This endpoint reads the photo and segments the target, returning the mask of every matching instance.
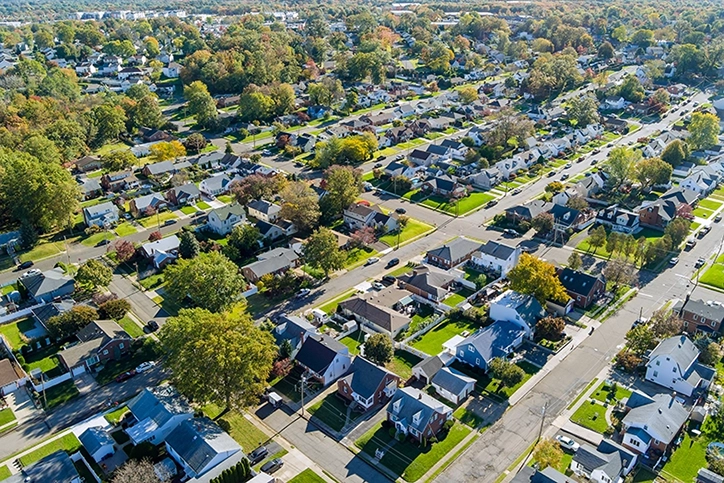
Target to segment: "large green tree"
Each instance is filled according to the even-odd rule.
[[[551,263],[547,262],[527,253],[523,253],[520,258],[518,264],[508,273],[507,277],[511,282],[511,288],[521,293],[533,295],[541,304],[545,304],[549,300],[559,302],[563,302],[569,298],[556,273],[555,267]]]
[[[307,182],[301,181],[290,182],[281,192],[280,195],[283,201],[281,209],[281,213],[282,218],[292,221],[297,228],[302,231],[309,230],[317,226],[319,218],[321,214],[319,207],[318,196],[316,192],[311,188]]]
[[[325,171],[325,186],[327,193],[321,200],[322,210],[326,218],[331,219],[339,215],[355,201],[361,192],[362,186],[362,175],[359,170],[346,166],[332,166]]]
[[[672,165],[659,158],[654,157],[641,160],[636,164],[635,169],[634,177],[641,183],[642,189],[646,190],[655,185],[663,185],[670,181],[673,170]]]
[[[637,163],[642,159],[642,155],[640,151],[624,146],[618,146],[610,151],[608,158],[604,163],[604,168],[609,176],[608,183],[616,190],[626,183],[630,181],[635,173]]]
[[[218,116],[216,105],[206,85],[200,81],[195,81],[184,87],[184,96],[188,102],[188,113],[193,116],[198,124],[205,128],[211,127],[216,123]]]
[[[111,283],[113,275],[112,269],[100,261],[95,259],[89,259],[80,266],[75,276],[76,282],[92,291],[99,287],[106,287]]]
[[[662,160],[675,167],[682,163],[688,156],[688,145],[683,141],[677,139],[668,144],[661,155]]]
[[[719,124],[720,120],[716,114],[695,112],[691,117],[691,121],[688,127],[690,134],[687,142],[695,149],[705,149],[717,144],[720,130]]]
[[[392,360],[394,353],[394,349],[391,338],[385,334],[379,333],[371,335],[365,342],[364,349],[365,357],[378,365],[384,365]]]
[[[307,263],[314,268],[321,269],[327,278],[331,271],[343,268],[346,260],[346,253],[339,248],[337,235],[326,227],[321,227],[309,237],[304,245],[304,257]]]
[[[596,98],[592,96],[587,95],[579,97],[575,97],[569,101],[567,111],[569,121],[575,121],[576,127],[582,128],[598,121],[599,117],[598,110],[599,104]]]

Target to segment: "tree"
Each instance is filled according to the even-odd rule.
[[[251,256],[255,251],[259,249],[259,241],[261,238],[261,234],[259,230],[255,225],[249,224],[243,224],[233,228],[229,236],[229,241],[227,246],[233,254],[229,253],[229,258],[236,260],[242,259]]]
[[[553,44],[550,40],[543,38],[536,38],[531,42],[531,47],[534,52],[542,53],[546,52],[551,53],[556,49]]]
[[[376,241],[376,236],[374,228],[370,226],[365,226],[351,233],[350,238],[350,245],[358,247],[365,247],[370,245]]]
[[[263,121],[268,119],[272,116],[274,107],[274,100],[269,96],[264,94],[255,87],[253,89],[250,85],[245,91],[240,98],[238,110],[240,119],[250,122],[257,121]]]
[[[111,283],[113,276],[112,269],[98,260],[94,259],[89,259],[79,267],[75,277],[76,282],[85,287],[91,290],[95,290],[98,287],[106,287]]]
[[[164,141],[152,145],[149,149],[152,157],[157,161],[162,161],[182,157],[186,155],[186,149],[180,141],[176,140],[173,140],[168,142]]]
[[[523,253],[520,257],[519,262],[508,274],[507,277],[511,283],[510,288],[521,293],[531,294],[542,304],[549,300],[560,302],[567,300],[568,296],[556,273],[555,267],[551,264],[527,253]]]
[[[615,51],[611,43],[605,40],[599,47],[598,52],[598,56],[604,59],[610,59],[615,55]]]
[[[310,100],[313,104],[325,106],[329,107],[336,101],[340,99],[344,96],[344,90],[339,79],[335,79],[331,77],[325,77],[322,82],[309,84],[307,90]]]
[[[472,86],[467,86],[460,89],[458,93],[460,100],[463,104],[470,104],[479,98],[477,89]]]
[[[101,156],[101,164],[104,169],[111,172],[124,170],[130,168],[138,161],[136,157],[130,150],[124,149],[122,150],[113,150]]]
[[[118,240],[114,245],[118,261],[122,263],[131,259],[135,254],[135,249],[134,245],[130,241],[124,240]]]
[[[710,340],[703,344],[700,350],[699,361],[705,365],[714,366],[720,362],[722,358],[722,349],[721,345],[713,341]]]
[[[192,259],[179,259],[176,264],[169,266],[165,272],[168,293],[179,302],[188,297],[196,306],[214,312],[219,312],[228,308],[241,298],[241,292],[247,286],[235,264],[221,253],[213,251],[207,253],[203,253]]]
[[[671,237],[672,245],[675,248],[680,246],[685,240],[689,232],[691,222],[683,217],[677,217],[666,226],[664,233],[669,235]]]
[[[674,311],[670,311],[659,309],[653,313],[649,323],[649,328],[657,338],[667,338],[680,333],[683,329],[684,325],[682,320]]]
[[[346,260],[346,254],[339,249],[337,237],[332,231],[324,227],[320,227],[308,238],[304,248],[304,256],[307,263],[314,268],[322,269],[327,278],[329,275],[330,271],[343,268]]]
[[[144,127],[157,128],[162,126],[165,121],[156,96],[149,93],[135,102],[127,99],[124,105],[128,121],[128,125],[129,129]]]
[[[626,261],[622,259],[614,259],[609,261],[603,271],[607,281],[613,283],[613,287],[612,291],[615,293],[620,285],[628,285],[633,281],[634,273],[634,267]]]
[[[578,128],[583,128],[593,123],[598,122],[599,118],[598,107],[599,109],[599,104],[596,98],[591,95],[586,95],[572,98],[568,103],[567,114],[570,121]]]
[[[237,182],[233,182],[230,187],[230,190],[239,204],[244,205],[253,200],[270,199],[276,194],[283,190],[287,182],[286,178],[281,175],[268,177],[258,174],[254,174],[246,177]]]
[[[717,144],[720,130],[719,125],[720,120],[715,114],[709,113],[694,112],[691,117],[691,121],[688,127],[689,134],[688,143],[695,149],[705,149]]]
[[[489,372],[493,378],[500,380],[497,391],[501,391],[505,387],[512,387],[521,382],[525,376],[525,373],[522,368],[502,358],[497,357],[492,359],[489,365]]]
[[[188,112],[195,117],[196,122],[202,127],[207,128],[214,126],[217,120],[218,116],[216,105],[206,85],[200,81],[194,81],[189,85],[184,87],[184,96],[188,102]]]
[[[369,336],[364,344],[364,356],[375,364],[383,366],[392,360],[394,353],[394,348],[390,337],[384,334],[379,333]]]
[[[643,361],[643,359],[634,353],[628,350],[624,350],[617,354],[616,359],[617,365],[627,372],[632,373],[640,366]]]
[[[73,335],[79,330],[95,320],[98,320],[99,315],[96,310],[89,306],[85,305],[76,305],[69,310],[50,318],[47,323],[48,329],[52,336],[58,340],[61,340]]]
[[[317,226],[319,218],[321,214],[319,206],[319,198],[316,192],[304,181],[296,181],[287,184],[285,188],[281,191],[280,196],[284,200],[281,207],[281,217],[290,221],[301,231],[307,231]]]
[[[565,188],[562,182],[558,181],[555,181],[550,183],[544,188],[545,192],[555,194],[562,192]]]
[[[639,160],[635,167],[635,171],[634,176],[641,184],[642,189],[646,191],[653,186],[666,184],[670,181],[673,170],[672,165],[656,157]]]
[[[157,230],[155,231],[154,231],[149,234],[148,241],[152,242],[160,240],[163,237],[161,232]]]
[[[578,252],[573,251],[571,254],[568,258],[567,262],[569,268],[576,271],[580,269],[582,266],[582,261],[581,257],[578,253]]]
[[[530,119],[525,116],[520,115],[511,109],[507,108],[501,110],[497,118],[497,122],[492,129],[487,132],[486,139],[487,143],[493,147],[498,146],[507,148],[510,142],[518,143],[516,145],[522,145],[524,140],[534,132],[534,124]]]
[[[611,150],[608,157],[604,164],[604,168],[610,177],[608,181],[615,190],[617,190],[631,179],[635,172],[636,165],[642,158],[641,151],[632,149],[625,146],[618,146]]]
[[[673,243],[670,235],[666,234],[652,242],[648,243],[643,259],[646,265],[655,265],[664,259],[670,252],[673,246]]]
[[[327,195],[322,198],[322,211],[328,219],[332,219],[338,216],[356,200],[362,190],[362,176],[359,170],[344,166],[331,166],[325,172],[325,187],[327,191]]]
[[[654,43],[654,31],[647,29],[640,29],[635,32],[631,38],[630,42],[644,49],[650,46]]]
[[[536,461],[538,465],[538,469],[541,471],[548,467],[557,468],[560,464],[564,455],[559,443],[554,440],[546,438],[540,441],[536,446],[533,456],[534,461]]]
[[[631,352],[639,356],[643,355],[647,351],[652,348],[655,344],[654,334],[644,325],[638,325],[632,329],[626,334],[627,346]]]
[[[607,234],[605,229],[603,225],[599,225],[599,226],[589,231],[589,246],[594,247],[594,255],[598,248],[602,247],[606,244],[607,238]]]
[[[590,206],[586,199],[579,195],[574,195],[569,198],[566,204],[567,207],[580,211],[587,210]]]
[[[38,94],[45,97],[50,97],[68,102],[76,102],[80,97],[81,90],[75,72],[69,69],[53,68],[48,71],[47,76],[41,81],[38,87]]]
[[[131,310],[131,303],[124,299],[112,299],[114,300],[109,300],[99,305],[99,314],[101,318],[107,319],[120,320]]]
[[[207,141],[203,134],[199,133],[191,133],[184,141],[184,145],[187,151],[198,153],[202,150],[207,146]]]
[[[200,404],[209,403],[223,404],[226,409],[242,408],[257,402],[265,387],[277,353],[277,349],[271,334],[257,327],[244,307],[236,307],[232,312],[213,313],[201,308],[181,310],[178,316],[169,318],[159,333],[159,338],[167,352],[164,365],[170,369],[173,376],[174,385],[186,396]]]
[[[662,88],[658,88],[651,97],[651,102],[652,104],[660,106],[660,111],[663,111],[670,101],[670,97],[669,92]]]
[[[279,347],[279,359],[286,359],[290,358],[293,352],[293,348],[291,343],[288,339],[284,339]]]
[[[113,472],[113,477],[110,483],[158,483],[159,480],[156,474],[151,460],[145,458],[140,460],[134,459],[129,459],[120,467]]]
[[[200,246],[198,241],[196,237],[192,232],[186,231],[182,231],[179,237],[179,255],[181,258],[190,259],[194,258],[199,255],[200,251]]]
[[[535,216],[531,221],[531,227],[535,229],[537,233],[548,233],[553,229],[554,225],[554,218],[551,213],[543,212]]]
[[[618,87],[618,94],[626,100],[626,101],[634,103],[641,102],[645,97],[645,91],[638,78],[634,74],[626,77],[622,84]]]
[[[94,107],[90,114],[96,134],[92,141],[93,147],[100,147],[108,142],[117,140],[121,133],[125,132],[127,118],[124,110],[119,106],[105,103],[98,106]]]
[[[536,324],[535,329],[536,337],[539,339],[545,339],[551,341],[556,341],[560,339],[565,328],[565,322],[564,318],[548,316],[540,320]]]

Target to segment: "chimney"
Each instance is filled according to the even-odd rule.
[[[421,400],[422,398],[422,392],[418,392],[418,400]]]

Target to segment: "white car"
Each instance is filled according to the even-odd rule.
[[[382,290],[385,288],[384,284],[383,284],[379,282],[374,282],[372,285],[375,290]]]
[[[377,257],[371,257],[366,261],[365,266],[371,265],[375,263],[379,262],[380,259]]]
[[[154,361],[148,361],[142,363],[138,366],[135,368],[136,373],[141,373],[149,370],[156,366],[156,362]]]
[[[632,327],[636,327],[639,325],[643,325],[647,323],[648,322],[648,318],[644,317],[639,317],[641,318],[636,319],[632,325]]]
[[[575,452],[580,448],[580,444],[569,438],[565,436],[559,435],[556,438],[562,448],[567,449],[573,452]]]

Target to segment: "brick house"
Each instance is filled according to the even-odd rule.
[[[71,372],[73,376],[80,374],[97,365],[120,359],[130,350],[132,339],[115,321],[109,320],[93,321],[78,332],[76,336],[80,343],[58,353],[58,357],[64,367]]]
[[[588,274],[568,268],[558,269],[558,277],[568,294],[574,301],[574,305],[584,308],[588,308],[593,302],[605,292],[606,282],[602,275],[596,276]]]
[[[679,313],[679,317],[684,321],[684,330],[690,334],[695,334],[699,332],[710,333],[720,333],[724,319],[724,307],[721,303],[716,302],[692,299],[688,299],[674,307],[674,311]]]
[[[366,411],[376,404],[380,404],[392,397],[397,390],[400,379],[397,375],[357,355],[350,366],[349,373],[337,381],[338,388],[337,393],[345,399],[358,405]]]
[[[660,230],[664,230],[673,219],[680,216],[690,218],[692,209],[696,203],[698,196],[696,193],[690,190],[678,188],[673,188],[663,194],[659,199],[652,202],[643,204],[637,210],[641,225]]]

